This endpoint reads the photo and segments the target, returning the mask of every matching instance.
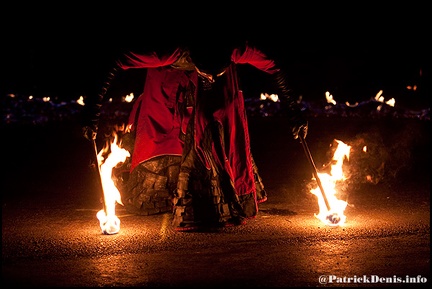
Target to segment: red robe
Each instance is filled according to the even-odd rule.
[[[134,68],[147,68],[147,73],[143,91],[135,102],[129,120],[129,124],[136,135],[134,150],[131,159],[131,171],[139,164],[157,156],[166,155],[176,155],[181,156],[183,143],[179,137],[181,132],[185,134],[187,125],[192,114],[192,109],[195,109],[195,148],[202,161],[208,168],[208,163],[202,150],[203,133],[209,121],[200,110],[199,106],[192,106],[183,111],[178,108],[186,101],[187,86],[191,85],[198,86],[198,74],[197,70],[179,69],[172,65],[182,56],[182,49],[176,49],[171,55],[158,55],[157,53],[143,54],[127,53],[124,59],[118,61],[119,67],[124,70]],[[225,141],[222,153],[219,157],[213,147],[212,153],[219,166],[224,168],[234,183],[236,194],[241,195],[255,193],[255,188],[247,120],[243,94],[238,84],[236,65],[241,64],[248,64],[270,74],[276,73],[278,70],[273,60],[254,47],[247,46],[244,50],[234,49],[231,55],[231,64],[227,67],[223,94],[224,106],[213,112],[213,120],[222,124]],[[195,89],[194,100],[200,97]]]

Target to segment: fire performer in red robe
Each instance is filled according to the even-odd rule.
[[[237,65],[249,64],[273,76],[279,96],[291,121],[294,139],[301,133],[307,134],[307,121],[303,118],[295,100],[290,93],[283,73],[273,60],[256,47],[246,43],[239,46],[216,48],[206,42],[199,45],[179,46],[169,52],[161,53],[153,51],[145,53],[128,52],[116,61],[117,70],[140,69],[147,69],[143,92],[134,103],[127,126],[130,130],[125,136],[125,140],[132,138],[130,168],[130,174],[122,193],[122,201],[129,212],[144,215],[173,211],[173,225],[179,231],[194,230],[202,228],[244,224],[246,219],[255,217],[258,211],[258,204],[267,200],[267,194],[252,156],[243,93],[239,86]]]

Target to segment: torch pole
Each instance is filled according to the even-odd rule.
[[[331,209],[330,205],[327,198],[323,187],[319,177],[318,174],[317,169],[308,146],[302,133],[299,133],[299,138],[303,148],[308,160],[311,165],[313,170],[313,174],[315,178],[319,188],[321,192],[326,206],[328,211],[332,210]]]
[[[100,114],[100,108],[102,104],[102,100],[103,100],[111,84],[111,82],[115,77],[119,69],[117,65],[111,69],[111,70],[108,75],[107,79],[104,83],[102,87],[101,92],[97,95],[98,97],[99,98],[95,99],[96,104],[95,104],[97,112],[92,117],[96,118],[97,122]],[[106,215],[107,215],[107,209],[105,196],[104,192],[102,179],[101,174],[100,167],[98,159],[98,154],[96,142],[96,138],[97,132],[94,132],[94,136],[93,134],[92,139],[94,150],[94,154],[96,162],[97,171],[100,190],[102,194],[103,202],[103,208]]]
[[[101,174],[100,166],[99,164],[97,146],[96,141],[94,138],[92,141],[94,150],[94,154],[96,163],[96,170],[98,177],[97,176],[98,181],[98,185],[102,196],[103,204],[103,209],[105,213],[105,215],[107,215],[107,211],[106,206],[105,196],[102,179]]]

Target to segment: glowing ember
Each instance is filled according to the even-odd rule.
[[[100,226],[104,234],[115,234],[119,232],[120,228],[120,221],[115,212],[115,207],[117,203],[123,205],[121,201],[121,195],[112,178],[112,171],[115,166],[126,161],[127,157],[130,157],[130,153],[117,145],[117,135],[115,135],[114,139],[110,146],[110,152],[104,161],[103,155],[107,153],[108,148],[102,149],[98,154],[98,161],[100,168],[100,172],[104,196],[104,208],[97,213],[97,217],[100,222]]]
[[[349,155],[351,147],[339,140],[335,140],[338,145],[332,159],[330,173],[319,173],[317,174],[322,186],[323,192],[319,186],[317,188],[311,189],[311,192],[318,197],[319,213],[314,215],[324,223],[331,226],[339,226],[344,224],[346,219],[344,212],[348,203],[335,197],[336,189],[335,189],[337,182],[346,180],[346,178],[342,170],[342,166],[345,159],[349,159]],[[327,201],[324,198],[323,194],[325,194]]]

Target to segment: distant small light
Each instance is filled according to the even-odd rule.
[[[336,101],[334,100],[333,95],[331,95],[327,90],[325,94],[327,102],[328,103],[333,103],[331,104],[336,105]]]
[[[84,106],[85,105],[84,101],[84,97],[82,96],[80,96],[78,100],[76,102],[81,105]]]
[[[396,99],[392,98],[385,103],[388,105],[394,107],[395,105],[395,100]]]
[[[130,94],[125,96],[124,98],[123,96],[123,101],[128,102],[132,102],[133,98],[134,100],[134,95],[135,94],[131,93]]]

